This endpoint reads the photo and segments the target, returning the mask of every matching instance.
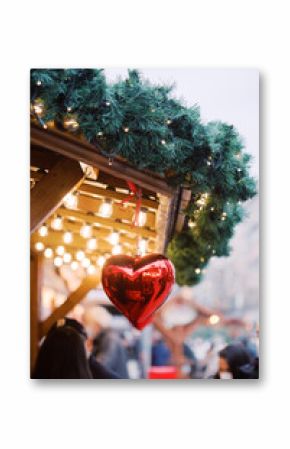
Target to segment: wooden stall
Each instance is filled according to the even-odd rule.
[[[31,195],[31,368],[33,367],[37,354],[39,342],[56,320],[63,317],[84,298],[87,293],[99,283],[101,267],[109,255],[119,253],[131,255],[155,252],[164,253],[174,230],[182,227],[184,217],[182,211],[189,199],[188,193],[178,188],[174,189],[161,177],[154,173],[137,170],[125,161],[117,158],[112,161],[100,154],[99,149],[87,142],[84,138],[50,127],[43,129],[36,122],[31,123],[31,150],[30,173]],[[44,263],[50,260],[56,271],[64,264],[70,266],[72,271],[77,270],[80,265],[84,273],[82,281],[76,290],[69,293],[65,301],[60,305],[44,320],[40,319],[39,310]]]

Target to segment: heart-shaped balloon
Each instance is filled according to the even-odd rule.
[[[166,300],[172,288],[174,281],[174,268],[171,262],[165,256],[158,254],[151,254],[144,257],[132,257],[124,255],[113,256],[108,259],[103,267],[102,276],[102,282],[104,290],[108,297],[121,313],[123,313],[136,328],[141,329],[151,322],[154,313]]]

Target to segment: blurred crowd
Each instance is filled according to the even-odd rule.
[[[116,325],[116,319],[104,306],[94,305],[85,308],[82,314],[76,317],[72,315],[56,322],[41,343],[32,378],[41,379],[75,379],[84,378],[109,379],[257,379],[259,375],[259,336],[257,326],[252,323],[251,328],[241,320],[231,318],[204,308],[192,300],[189,301],[178,295],[164,308],[155,314],[152,325],[147,327],[143,332],[135,330],[124,318],[125,326]],[[171,307],[171,313],[176,314],[176,308],[185,305],[194,311],[191,321],[175,324],[169,324],[165,314]],[[210,330],[210,332],[201,332],[201,330]]]

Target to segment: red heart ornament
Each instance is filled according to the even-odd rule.
[[[124,314],[135,327],[141,330],[152,321],[153,314],[166,300],[171,290],[174,283],[174,268],[171,262],[165,256],[158,254],[151,254],[144,257],[132,257],[124,255],[113,256],[108,259],[103,267],[102,276],[102,283],[105,292],[113,304],[117,307],[120,312]]]

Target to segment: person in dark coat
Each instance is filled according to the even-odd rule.
[[[219,370],[215,377],[215,378],[220,379],[248,379],[254,377],[250,377],[247,373],[252,362],[251,358],[249,354],[245,348],[241,343],[235,343],[227,346],[219,352]]]
[[[36,379],[90,379],[94,378],[99,379],[119,379],[117,375],[96,361],[87,358],[86,347],[87,335],[83,326],[76,320],[69,318],[65,318],[58,321],[52,326],[41,346],[37,359],[35,368],[32,377]]]

